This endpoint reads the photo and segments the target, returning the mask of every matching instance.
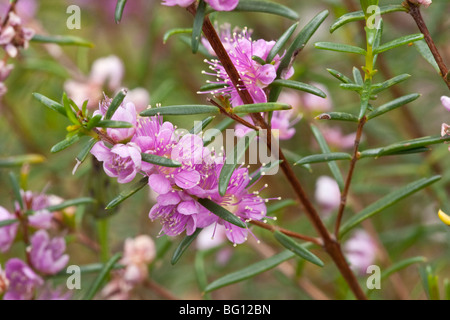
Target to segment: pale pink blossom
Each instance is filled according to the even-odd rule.
[[[377,247],[375,242],[368,233],[363,230],[357,230],[350,239],[345,242],[344,247],[344,253],[346,257],[349,262],[350,266],[360,274],[366,274],[367,268],[375,262],[377,251]]]
[[[156,255],[156,250],[154,242],[148,235],[141,235],[133,239],[130,238],[125,241],[124,254],[121,261],[125,266],[124,279],[129,282],[135,284],[140,283],[148,278],[148,266],[154,259]]]
[[[326,215],[330,213],[339,207],[341,199],[341,195],[339,187],[335,180],[327,176],[321,176],[317,179],[315,193],[315,198],[317,202],[320,206],[324,214]]]

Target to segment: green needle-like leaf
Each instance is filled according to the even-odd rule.
[[[272,14],[281,16],[293,20],[298,20],[299,18],[298,14],[293,10],[285,6],[278,3],[262,0],[240,0],[237,6],[233,11],[244,12],[259,12]]]
[[[351,217],[342,227],[340,231],[340,238],[347,233],[363,221],[369,218],[407,197],[436,182],[441,179],[441,176],[434,176],[430,178],[424,178],[409,184],[402,188],[398,189],[379,200],[373,203],[367,207],[357,214]]]
[[[276,43],[272,48],[269,53],[266,59],[266,63],[271,63],[277,54],[280,52],[287,42],[292,35],[295,30],[298,26],[298,22],[294,24],[284,32],[282,36],[278,39]]]
[[[256,113],[273,111],[284,110],[288,110],[293,108],[290,105],[283,103],[267,102],[269,103],[260,103],[244,105],[237,106],[232,109],[233,113],[238,114]]]
[[[142,159],[142,161],[153,164],[165,167],[181,167],[181,163],[174,160],[168,158],[146,153],[141,153]]]
[[[123,89],[116,94],[116,95],[112,101],[105,115],[104,120],[110,120],[116,111],[122,103],[127,93],[127,90]]]
[[[198,202],[207,209],[214,214],[220,218],[228,222],[241,228],[247,228],[247,226],[245,222],[244,222],[238,217],[226,209],[209,199],[198,199]]]
[[[352,158],[351,154],[340,152],[336,152],[334,153],[328,153],[312,155],[304,157],[295,163],[294,165],[300,165],[313,163],[317,163],[333,161],[338,160],[351,160]]]
[[[196,14],[194,20],[192,32],[191,44],[191,48],[193,53],[197,53],[199,47],[204,19],[205,17],[206,3],[204,0],[200,0],[198,4]]]
[[[47,207],[46,210],[50,211],[51,212],[59,211],[69,207],[83,205],[95,203],[96,201],[95,199],[87,197],[83,197],[81,198],[73,199],[62,202],[62,203]]]
[[[282,245],[287,249],[291,251],[298,256],[312,263],[321,267],[323,267],[324,263],[315,255],[301,245],[299,244],[291,238],[284,234],[279,231],[275,231],[274,234],[275,239]]]
[[[43,43],[51,43],[61,45],[69,45],[87,47],[91,48],[95,46],[90,42],[82,38],[75,36],[70,36],[66,35],[62,36],[58,35],[53,35],[49,36],[43,35],[34,35],[32,39],[31,40],[32,42]]]
[[[318,88],[308,84],[296,81],[291,80],[287,80],[277,79],[277,80],[272,81],[271,86],[279,86],[297,90],[307,92],[323,98],[326,98],[326,94],[321,90]]]
[[[205,288],[205,292],[210,292],[226,286],[246,280],[256,276],[264,272],[272,269],[276,267],[280,264],[288,260],[293,258],[295,254],[289,250],[287,250],[269,258],[248,266],[243,269],[237,271],[224,276],[216,280],[211,283]]]
[[[140,115],[145,117],[158,115],[184,115],[207,114],[218,114],[220,113],[218,108],[214,106],[210,105],[174,105],[172,106],[168,106],[156,108],[147,109],[140,113]]]
[[[106,209],[107,210],[112,209],[114,208],[127,199],[136,193],[143,188],[148,185],[148,177],[144,177],[136,183],[126,190],[121,192],[120,194],[107,204]]]
[[[378,54],[392,49],[403,45],[411,43],[416,41],[421,40],[424,38],[424,34],[412,34],[414,35],[410,35],[404,36],[389,42],[379,46],[378,47],[374,49],[373,54]]]
[[[337,43],[329,42],[318,42],[313,45],[318,49],[327,50],[332,51],[348,53],[360,54],[361,55],[366,55],[366,50],[362,49],[362,48],[346,44]]]
[[[43,156],[38,154],[27,154],[25,155],[13,156],[5,158],[0,158],[0,168],[13,167],[19,167],[25,164],[38,164],[43,162],[47,159]]]
[[[180,243],[176,249],[173,255],[171,260],[171,264],[174,265],[177,263],[183,254],[192,243],[197,237],[199,233],[204,229],[201,228],[197,228],[193,234],[185,237],[184,238]]]
[[[417,99],[422,95],[415,93],[403,96],[388,102],[388,103],[384,104],[367,114],[367,119],[369,120],[379,116],[397,108],[398,108]]]
[[[106,280],[106,279],[110,272],[114,267],[121,257],[121,253],[117,253],[106,263],[93,283],[87,292],[83,299],[86,300],[92,300],[100,289],[102,285]]]
[[[341,121],[358,122],[358,119],[355,115],[347,113],[341,112],[329,112],[327,113],[323,113],[315,117],[316,120],[336,120]]]
[[[117,0],[117,2],[115,12],[115,21],[117,24],[121,21],[124,9],[127,2],[127,0]]]

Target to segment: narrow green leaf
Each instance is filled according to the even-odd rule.
[[[294,163],[298,161],[304,157],[302,156],[297,154],[287,149],[282,149],[282,151],[286,158],[290,163]],[[301,165],[301,167],[307,170],[311,173],[312,171],[311,165],[309,164],[303,164],[305,165]]]
[[[271,2],[263,0],[240,0],[237,6],[233,11],[244,12],[259,12],[272,14],[281,16],[293,20],[298,20],[299,18],[298,13],[285,6],[275,2]]]
[[[266,103],[247,104],[243,105],[237,106],[232,109],[233,113],[238,114],[256,113],[273,111],[282,110],[289,110],[293,108],[290,105],[283,103],[268,102]]]
[[[324,263],[315,255],[301,245],[299,244],[291,238],[284,234],[279,231],[275,231],[274,234],[275,239],[282,245],[287,249],[291,251],[298,256],[312,263],[321,267],[323,267]]]
[[[449,301],[450,299],[450,281],[447,277],[444,281],[444,294],[445,300]]]
[[[366,55],[366,51],[362,48],[346,44],[337,43],[329,42],[317,42],[313,45],[318,49],[327,50],[332,51],[348,53],[360,54],[361,55]]]
[[[380,156],[380,153],[383,148],[378,148],[365,150],[361,152],[359,158],[361,159],[371,157],[377,158],[379,157],[388,156],[401,155],[419,153],[430,151],[430,149],[425,147],[419,147],[410,149],[404,150],[402,150],[395,152],[387,154],[381,154]]]
[[[369,102],[371,95],[371,81],[370,79],[366,79],[364,83],[364,85],[363,89],[361,93],[361,97],[360,112],[358,118],[360,120],[364,117],[366,113],[369,106]]]
[[[346,90],[361,92],[363,90],[363,86],[359,84],[351,83],[342,83],[344,84],[340,84],[340,87]]]
[[[210,292],[226,286],[246,280],[276,267],[280,264],[288,260],[293,258],[295,254],[288,250],[287,250],[269,258],[248,266],[243,269],[237,271],[224,276],[216,280],[211,283],[205,288],[205,292]]]
[[[20,191],[21,189],[18,181],[16,177],[13,172],[10,172],[9,174],[9,178],[11,183],[12,191],[13,189],[14,196],[19,205],[19,206],[22,210],[24,209],[24,205],[22,196]]]
[[[183,115],[206,114],[218,114],[220,113],[218,108],[214,106],[210,105],[171,105],[173,106],[168,106],[156,108],[147,109],[140,113],[140,115],[145,117],[158,115]]]
[[[277,80],[272,81],[271,86],[279,86],[297,90],[307,92],[323,98],[326,98],[326,94],[321,90],[318,88],[308,84],[296,81],[290,80],[277,79]]]
[[[15,223],[17,223],[20,221],[17,219],[8,219],[6,220],[1,220],[0,223],[0,228],[3,227],[5,227],[11,225]]]
[[[65,139],[66,140],[61,141],[52,147],[50,151],[52,152],[50,153],[56,153],[61,151],[64,150],[77,142],[80,138],[81,137],[77,134],[76,134],[72,136]]]
[[[432,53],[425,40],[419,40],[414,43],[415,47],[417,50],[428,63],[435,69],[438,74],[440,74],[440,70],[438,65]]]
[[[407,197],[436,182],[441,179],[441,176],[434,176],[430,178],[424,178],[417,181],[413,182],[402,188],[398,189],[377,201],[368,206],[360,212],[349,219],[342,227],[340,231],[340,238],[363,221],[369,218]]]
[[[405,141],[393,144],[389,146],[385,147],[381,149],[378,155],[381,156],[408,150],[427,146],[435,144],[443,143],[449,141],[450,141],[450,137],[441,137],[439,134],[434,136],[423,137],[419,138]]]
[[[196,14],[194,18],[193,29],[192,28],[191,48],[193,53],[197,53],[199,47],[204,19],[205,17],[206,3],[204,0],[200,0],[198,4]]]
[[[194,126],[190,131],[190,133],[196,135],[202,132],[215,118],[215,116],[210,116],[200,121],[202,122],[196,121],[195,122]]]
[[[172,35],[190,33],[192,33],[192,28],[173,28],[175,29],[171,29],[164,34],[163,39],[163,44],[165,44]]]
[[[136,193],[143,188],[148,185],[148,177],[145,177],[140,180],[134,184],[128,189],[123,191],[116,197],[108,203],[105,209],[107,210],[112,209],[114,208],[127,199]]]
[[[221,170],[219,178],[219,194],[224,196],[226,192],[232,175],[241,158],[244,156],[246,151],[249,147],[251,143],[256,136],[256,131],[252,131],[247,134],[240,139],[235,147],[231,152],[232,153],[227,154],[225,162]]]
[[[357,11],[345,14],[340,17],[334,22],[330,28],[330,32],[332,33],[333,32],[342,26],[350,22],[363,20],[365,19],[365,15],[363,11],[361,10],[362,11]],[[384,14],[393,12],[397,12],[402,11],[406,13],[407,9],[401,5],[387,5],[385,6],[381,6],[380,9],[380,14]]]
[[[312,155],[304,157],[295,163],[293,164],[296,165],[300,165],[305,164],[316,163],[327,162],[337,160],[351,160],[352,158],[351,154],[340,152],[337,152],[333,153],[328,153]]]
[[[66,94],[67,93],[63,93],[63,104],[65,111],[66,109],[66,114],[70,121],[75,125],[79,125],[81,124],[75,113],[74,108],[73,110],[70,102]]]
[[[341,112],[330,112],[326,113],[323,113],[315,117],[314,119],[319,120],[336,120],[341,121],[358,122],[358,118],[355,115],[347,113]]]
[[[311,124],[311,129],[318,143],[321,150],[324,154],[329,154],[332,152],[331,151],[324,137],[320,131],[316,126],[312,125]],[[342,176],[341,172],[335,161],[330,161],[329,160],[328,165],[341,191],[344,189],[344,180]]]
[[[174,160],[168,158],[146,153],[141,153],[142,159],[142,161],[153,164],[165,167],[181,167],[181,163]]]
[[[198,92],[200,93],[209,92],[213,91],[217,89],[221,89],[227,87],[227,86],[221,83],[209,83],[205,85],[201,86]]]
[[[97,123],[96,127],[107,128],[132,128],[133,126],[131,123],[123,121],[107,120],[102,120]]]
[[[290,38],[298,26],[299,23],[297,22],[287,29],[277,41],[270,51],[266,59],[266,63],[271,63],[275,57],[282,49]]]
[[[90,130],[97,126],[100,121],[102,120],[102,116],[101,114],[97,114],[90,119],[86,125],[86,129],[89,130]]]
[[[87,197],[83,197],[81,198],[73,199],[62,202],[62,203],[47,207],[46,209],[51,212],[59,211],[72,206],[76,206],[90,204],[94,203],[97,201],[95,199]]]
[[[122,103],[127,93],[127,90],[125,89],[121,89],[116,95],[112,101],[104,117],[104,120],[110,120],[116,111]]]
[[[398,108],[417,99],[422,95],[415,93],[403,96],[388,102],[388,103],[384,104],[367,114],[367,119],[369,120],[379,116],[397,108]]]
[[[121,253],[117,253],[106,263],[93,283],[87,292],[83,299],[86,300],[92,300],[100,289],[110,272],[114,267],[121,257]]]
[[[37,93],[32,93],[33,97],[46,106],[52,110],[57,112],[66,117],[67,117],[67,114],[65,108],[59,103],[46,97],[41,94]]]
[[[117,0],[117,2],[115,12],[115,21],[118,25],[119,24],[122,18],[123,13],[125,6],[127,2],[127,0]]]
[[[372,90],[371,94],[376,94],[385,90],[393,86],[406,80],[412,76],[408,74],[403,74],[388,80],[381,83],[373,84],[372,86]]]
[[[348,84],[353,83],[353,81],[342,73],[336,70],[329,68],[327,69],[326,69],[332,76],[344,83]]]
[[[13,156],[5,158],[0,158],[0,168],[12,167],[16,167],[21,166],[25,164],[38,164],[43,162],[47,159],[43,156],[38,154],[27,154],[25,155]]]
[[[174,265],[176,264],[187,249],[197,237],[199,233],[204,229],[201,228],[197,228],[193,234],[185,237],[184,238],[180,243],[176,249],[171,259],[171,264]]]
[[[199,44],[198,51],[201,55],[206,57],[208,59],[215,59],[218,57],[211,55],[211,54],[201,42]],[[181,41],[187,45],[192,48],[192,37],[189,37],[184,35],[180,35],[179,38]]]
[[[324,10],[318,14],[308,22],[302,30],[297,35],[292,43],[287,50],[277,70],[277,78],[281,78],[282,72],[290,66],[291,62],[295,55],[304,48],[309,40],[326,18],[329,14],[328,10]]]
[[[424,38],[424,34],[412,34],[414,35],[410,35],[404,36],[384,44],[374,49],[373,54],[378,54],[392,49],[400,46],[414,42],[420,40]]]
[[[267,64],[265,60],[259,57],[260,56],[253,55],[252,58],[252,60],[260,64],[260,65],[264,65]]]
[[[393,274],[400,271],[401,270],[406,268],[411,265],[418,263],[424,263],[428,260],[426,258],[422,256],[418,256],[418,257],[409,258],[398,262],[383,271],[381,275],[381,280],[387,279],[388,278]]]
[[[94,145],[98,142],[98,140],[94,138],[91,138],[83,147],[82,149],[76,157],[77,165],[74,170],[76,170],[77,167],[86,160],[86,159]]]
[[[31,40],[32,42],[43,43],[51,43],[61,45],[69,45],[87,47],[91,48],[94,47],[94,44],[82,38],[76,36],[72,36],[64,35],[65,36],[53,35],[49,36],[43,35],[39,35],[35,34]]]
[[[247,226],[245,222],[244,222],[238,217],[226,209],[209,199],[198,199],[198,202],[212,213],[216,215],[220,218],[228,222],[241,228],[247,228]]]
[[[355,83],[363,87],[364,81],[362,77],[361,73],[358,68],[354,67],[353,67],[352,71]]]

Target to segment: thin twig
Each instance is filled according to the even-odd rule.
[[[366,117],[363,117],[359,122],[354,144],[354,149],[352,158],[349,170],[341,197],[341,199],[336,221],[335,228],[335,237],[338,238],[339,234],[340,227],[343,215],[347,201],[347,197],[350,187],[355,167],[357,162],[359,158],[359,146],[361,139],[364,125],[366,122]]]
[[[412,17],[416,23],[419,29],[424,36],[424,38],[440,70],[441,76],[449,89],[450,91],[450,86],[449,71],[432,38],[424,20],[421,14],[420,6],[411,2],[410,0],[406,0],[403,4],[408,10],[408,12]]]

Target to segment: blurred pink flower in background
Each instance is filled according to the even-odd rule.
[[[104,89],[107,89],[111,93],[115,94],[122,88],[122,82],[125,72],[125,67],[121,59],[114,55],[112,55],[98,59],[93,62],[89,76],[84,80],[67,80],[64,85],[64,89],[72,100],[80,106],[85,100],[89,100],[88,104],[88,108],[93,108],[97,107],[99,102],[102,98]],[[150,98],[148,91],[143,88],[134,88],[128,92],[125,102],[134,102],[138,113],[145,110],[148,106]]]
[[[133,239],[126,239],[124,247],[124,254],[121,263],[125,265],[125,269],[124,278],[126,281],[134,284],[141,283],[148,278],[148,266],[154,259],[156,255],[156,250],[154,242],[148,235],[140,235]]]
[[[441,98],[441,102],[445,109],[446,108],[449,112],[450,110],[450,97],[446,96],[442,96]]]
[[[69,256],[64,253],[66,249],[66,244],[64,238],[59,237],[51,238],[45,230],[39,230],[32,236],[31,241],[30,257],[33,267],[43,273],[49,275],[55,274],[62,270],[67,264],[69,260]]]
[[[345,242],[343,249],[345,255],[351,267],[360,274],[366,274],[367,268],[375,262],[377,250],[377,247],[375,242],[367,232],[363,230],[357,230],[350,239]]]
[[[450,125],[443,123],[441,126],[441,136],[443,137],[447,135],[450,135]],[[442,104],[446,110],[450,111],[450,97],[444,96],[442,96],[441,99]],[[450,145],[448,149],[450,152]]]
[[[343,133],[340,127],[332,127],[322,126],[320,129],[325,139],[329,145],[333,149],[349,149],[353,147],[356,136],[356,133],[351,133],[347,135],[343,134]]]
[[[411,2],[422,5],[426,8],[427,8],[432,4],[432,0],[411,0]]]
[[[43,285],[43,279],[34,272],[26,263],[21,260],[17,258],[12,258],[6,262],[5,269],[6,278],[8,279],[9,283],[9,287],[3,298],[5,300],[28,300],[32,299],[35,293],[36,288]]]
[[[33,19],[37,12],[39,6],[38,1],[34,0],[19,0],[21,1],[17,1],[17,3],[15,7],[15,12],[16,12],[18,16],[20,16],[23,22],[26,23]],[[0,17],[4,17],[10,5],[8,0],[1,0],[0,3]]]
[[[320,176],[317,180],[316,184],[315,193],[315,198],[317,202],[321,208],[324,215],[329,215],[333,211],[339,207],[341,199],[341,195],[339,187],[336,181],[330,177],[326,176]]]
[[[6,226],[0,228],[0,252],[7,252],[10,248],[15,239],[17,233],[18,223],[13,223],[13,224]],[[16,218],[14,214],[10,213],[9,211],[4,208],[0,206],[0,221],[4,221],[14,219]]]
[[[319,83],[310,83],[321,90],[325,93],[327,97],[323,98],[309,93],[303,94],[301,96],[302,109],[311,113],[320,113],[330,111],[333,109],[332,99],[331,101],[330,95],[326,87]]]

